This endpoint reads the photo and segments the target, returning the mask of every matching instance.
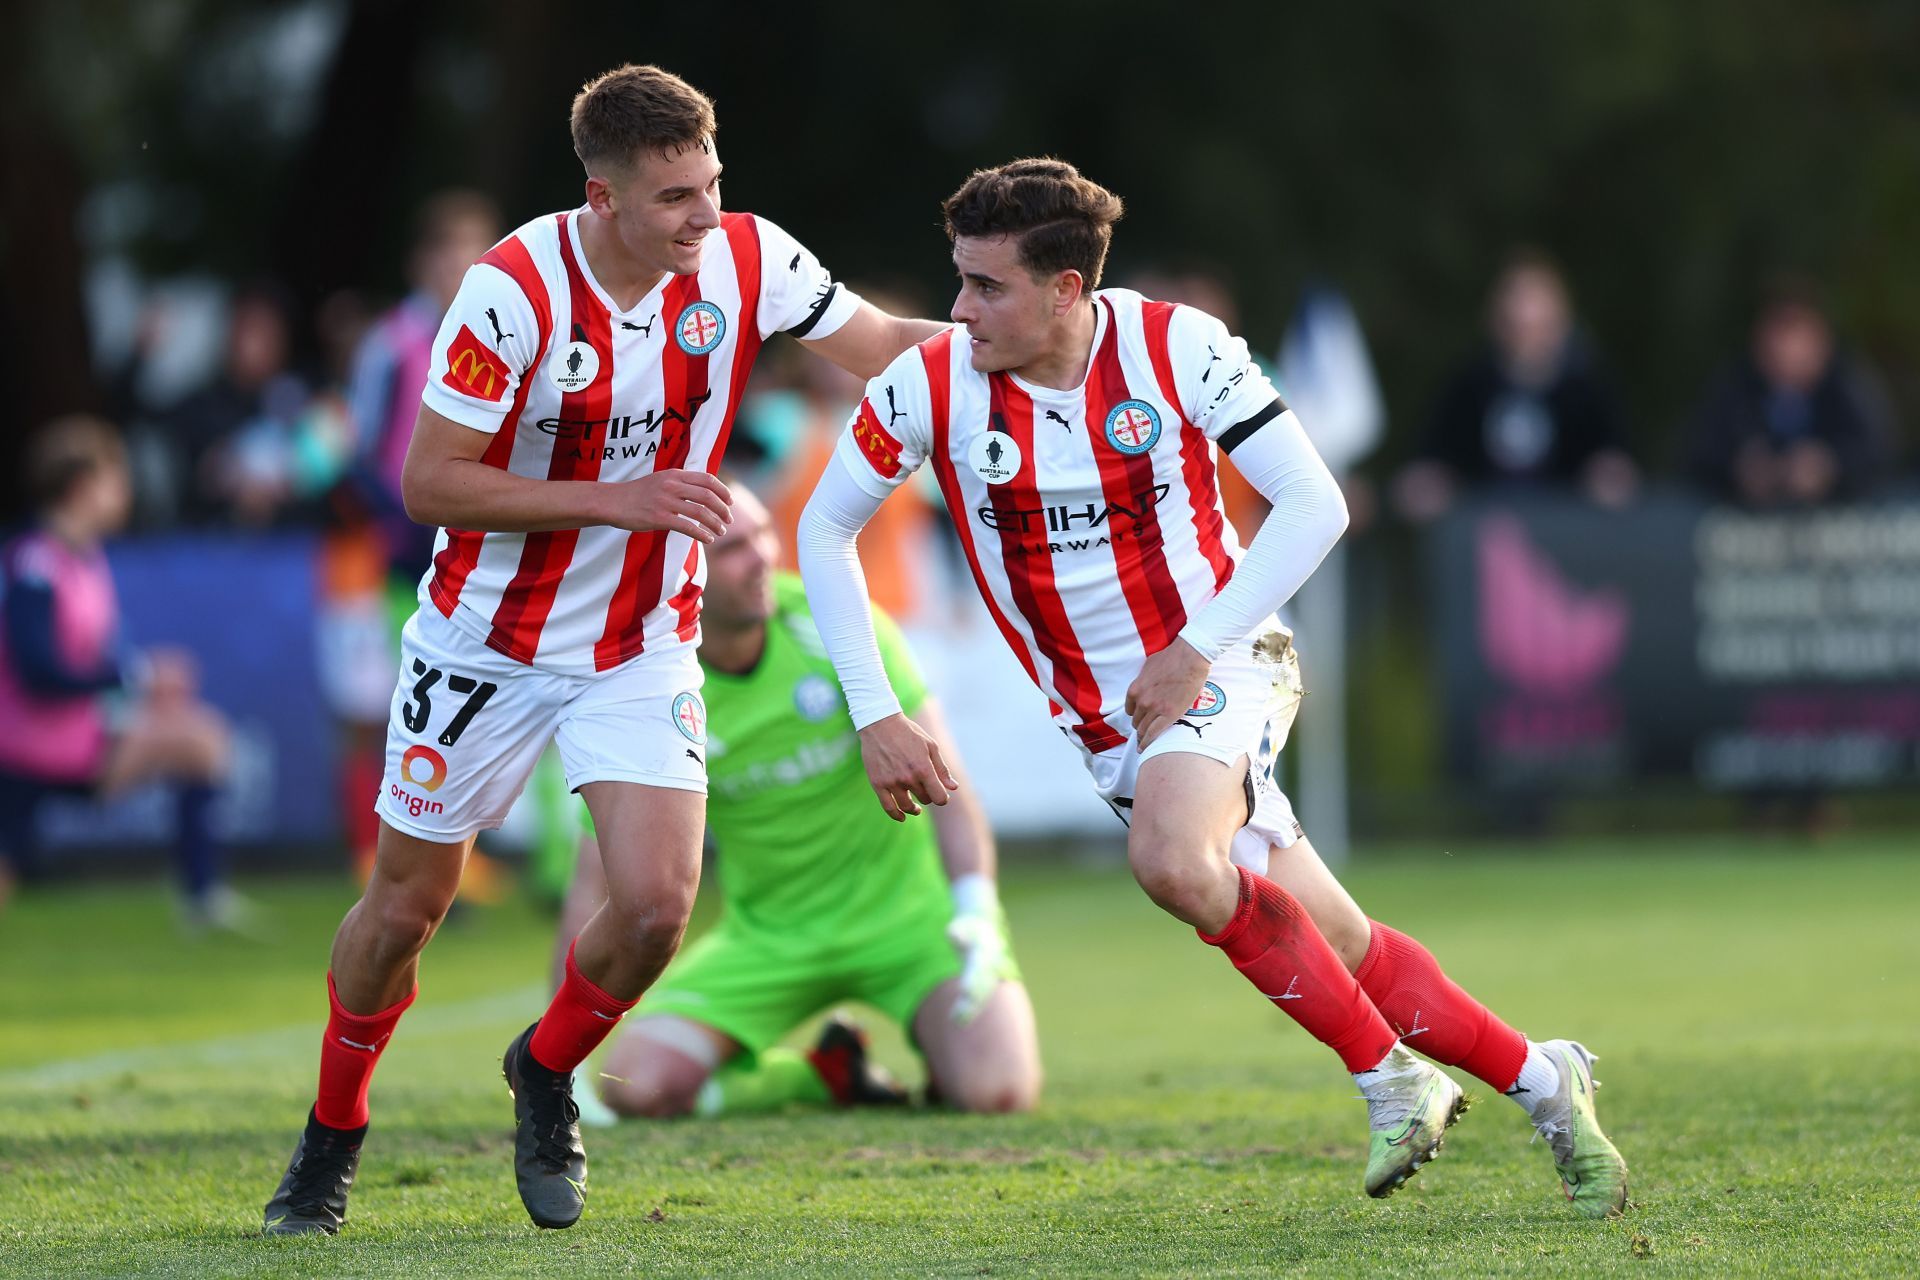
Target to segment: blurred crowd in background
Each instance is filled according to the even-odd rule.
[[[507,3],[159,0],[126,25],[32,4],[1,56],[0,364],[21,389],[0,512],[17,537],[56,506],[34,459],[85,410],[118,440],[127,500],[92,505],[118,546],[293,547],[313,562],[310,682],[334,727],[328,820],[365,851],[392,675],[393,642],[432,543],[401,509],[398,480],[437,326],[469,263],[529,214],[570,204],[580,179],[562,127],[573,88],[620,59],[660,61],[716,96],[730,204],[772,216],[813,246],[842,280],[898,314],[945,316],[937,201],[972,165],[1053,150],[1129,200],[1107,282],[1204,308],[1246,336],[1347,488],[1355,562],[1321,572],[1354,595],[1299,602],[1309,655],[1352,649],[1353,791],[1373,830],[1426,831],[1450,779],[1471,777],[1508,821],[1571,780],[1616,788],[1652,774],[1728,789],[1910,782],[1920,769],[1920,656],[1897,641],[1920,615],[1920,549],[1899,519],[1762,564],[1712,512],[1796,516],[1891,505],[1920,492],[1914,258],[1915,18],[1899,3],[1619,6],[1228,7],[1201,40],[1209,73],[1166,95],[1103,72],[1056,94],[1059,49],[1088,69],[1129,69],[1159,8],[1122,2],[1091,26],[1065,5],[1020,11],[1021,41],[960,39],[935,16],[853,5],[765,12],[719,0],[705,23],[667,29],[641,10],[560,23]],[[854,380],[777,342],[758,363],[728,454],[788,536],[861,390]],[[965,569],[937,493],[906,486],[861,545],[876,599],[962,663],[971,662]],[[281,839],[311,823],[290,768],[297,690],[260,679],[230,758],[278,808],[224,825]],[[1448,542],[1460,512],[1511,502],[1603,516],[1613,525],[1486,526]],[[1686,635],[1634,594],[1695,593],[1725,608]],[[1801,590],[1844,546],[1866,547],[1850,597]],[[218,604],[239,628],[266,626],[257,589],[235,583]],[[1228,512],[1244,533],[1264,514],[1227,467]],[[187,655],[163,660],[175,701],[200,706]],[[1759,657],[1729,649],[1759,616],[1782,629]],[[1549,671],[1501,657],[1532,648],[1589,655]],[[1660,577],[1694,543],[1729,554],[1700,557],[1699,581]],[[1837,606],[1843,622],[1819,654],[1796,648]],[[716,60],[704,33],[731,25],[746,35]],[[1663,739],[1663,706],[1708,708]],[[1801,676],[1818,665],[1831,686],[1793,702]],[[1607,563],[1614,535],[1660,526]],[[1660,682],[1698,657],[1695,685]],[[1559,773],[1543,785],[1524,766],[1545,758]],[[244,704],[230,679],[208,699]],[[184,788],[229,765],[182,772]]]

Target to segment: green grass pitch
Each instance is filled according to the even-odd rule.
[[[1049,1086],[1041,1110],[1026,1117],[791,1112],[770,1118],[643,1125],[587,1135],[593,1170],[587,1215],[571,1232],[536,1232],[517,1203],[510,1171],[510,1103],[497,1072],[501,1048],[540,1009],[548,924],[529,906],[475,912],[445,930],[426,956],[421,1000],[401,1027],[374,1086],[374,1121],[346,1233],[335,1239],[262,1240],[255,1232],[311,1098],[327,939],[351,894],[335,881],[271,881],[257,887],[278,922],[272,943],[180,939],[158,888],[82,886],[25,895],[0,922],[0,1274],[83,1275],[1120,1274],[1915,1275],[1920,1265],[1920,850],[1911,839],[1859,836],[1812,848],[1718,840],[1384,852],[1356,863],[1348,879],[1365,907],[1426,941],[1456,978],[1526,1031],[1583,1038],[1600,1056],[1601,1114],[1634,1169],[1634,1210],[1619,1223],[1574,1220],[1520,1111],[1485,1091],[1436,1164],[1386,1203],[1363,1197],[1364,1109],[1337,1063],[1112,869],[1010,868],[1006,900],[1040,1017]],[[880,1032],[880,1056],[917,1078],[899,1035]]]

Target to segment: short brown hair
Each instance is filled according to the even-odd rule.
[[[101,470],[126,466],[125,448],[118,430],[101,418],[78,414],[60,417],[42,425],[29,441],[26,460],[27,480],[32,503],[38,510],[46,510],[62,504],[82,480]]]
[[[1018,260],[1035,277],[1069,269],[1080,272],[1089,290],[1099,285],[1111,238],[1113,224],[1123,216],[1124,204],[1118,196],[1081,175],[1074,165],[1054,158],[1031,158],[976,172],[943,204],[948,238],[1010,235],[1018,237]]]
[[[589,173],[606,168],[625,171],[642,149],[673,156],[694,146],[710,151],[717,127],[712,100],[684,80],[656,66],[626,64],[588,81],[572,101],[570,126],[574,150]]]

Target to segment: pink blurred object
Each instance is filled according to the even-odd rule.
[[[1624,652],[1630,614],[1623,594],[1612,588],[1584,590],[1568,582],[1555,564],[1528,540],[1523,524],[1509,515],[1484,519],[1478,531],[1479,621],[1483,655],[1490,669],[1520,691],[1538,694],[1567,695],[1583,691],[1615,668]]]

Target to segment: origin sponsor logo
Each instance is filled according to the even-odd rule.
[[[389,795],[411,816],[417,818],[424,815],[437,815],[444,812],[444,803],[417,795],[403,789],[398,782],[389,784]]]

